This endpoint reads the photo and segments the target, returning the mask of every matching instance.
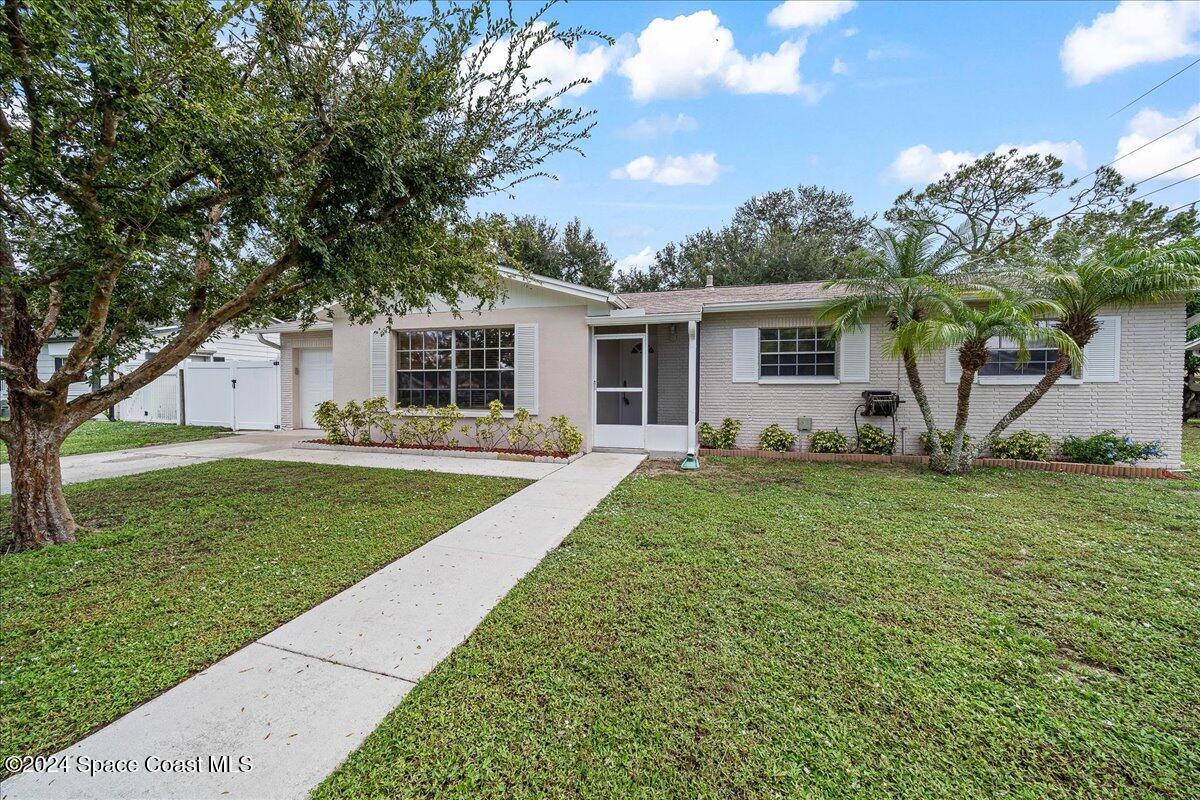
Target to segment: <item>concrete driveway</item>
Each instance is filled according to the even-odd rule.
[[[537,463],[380,453],[303,450],[292,449],[294,442],[321,436],[319,431],[240,432],[223,438],[66,457],[62,459],[63,484],[141,473],[228,458],[243,458],[429,471],[502,477],[514,477],[537,480],[559,470],[562,465]],[[0,495],[11,492],[11,477],[8,464],[0,465]]]

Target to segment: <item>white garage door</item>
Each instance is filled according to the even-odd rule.
[[[333,391],[332,364],[332,353],[330,349],[301,349],[296,351],[298,355],[297,361],[299,373],[298,378],[300,413],[300,428],[313,429],[318,427],[313,417],[316,406],[322,402],[332,399]]]

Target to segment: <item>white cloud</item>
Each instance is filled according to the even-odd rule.
[[[617,260],[615,266],[617,272],[626,274],[643,271],[649,268],[654,262],[654,258],[655,254],[652,248],[646,247],[635,253],[629,254]]]
[[[859,30],[857,27],[852,26],[846,28],[841,31],[841,35],[847,38],[852,37],[858,34]]]
[[[1122,0],[1113,11],[1098,14],[1090,25],[1076,27],[1065,39],[1060,51],[1060,62],[1070,85],[1083,85],[1105,76],[1139,64],[1160,62],[1200,52],[1200,4],[1192,0],[1155,1],[1139,0]]]
[[[902,150],[889,167],[888,176],[897,182],[909,184],[924,184],[936,180],[946,173],[975,158],[974,154],[966,151],[958,152],[950,150],[935,152],[925,144],[919,144]]]
[[[768,16],[768,23],[774,27],[787,29],[804,27],[809,28],[819,28],[837,19],[852,10],[858,4],[853,0],[788,0],[772,9]]]
[[[721,25],[718,17],[712,11],[705,10],[672,19],[657,18],[650,22],[637,38],[637,52],[622,63],[618,70],[629,79],[633,98],[641,103],[659,98],[699,96],[711,87],[718,86],[741,93],[803,94],[811,103],[820,98],[821,91],[802,82],[798,61],[806,48],[804,41],[784,42],[775,53],[760,53],[748,58],[736,49],[731,31]]]
[[[1038,154],[1053,155],[1060,159],[1064,165],[1082,170],[1086,169],[1086,154],[1082,145],[1078,141],[1056,142],[1044,140],[1024,145],[1002,144],[997,147],[995,152],[1002,153],[1015,149],[1019,155]]]
[[[904,44],[888,44],[883,46],[868,49],[866,56],[869,61],[896,60],[908,59],[915,55],[914,49]]]
[[[837,75],[846,75],[849,71],[848,66],[841,58],[835,57],[831,66],[831,73]]]
[[[609,174],[612,179],[646,180],[665,185],[708,185],[714,183],[723,167],[717,163],[715,153],[696,153],[685,156],[666,156],[661,159],[646,155],[634,159],[624,166],[612,170]]]
[[[690,132],[697,129],[699,123],[693,118],[681,112],[675,115],[663,114],[653,117],[640,118],[630,125],[618,131],[619,135],[632,139],[649,139],[661,136],[669,136],[679,132]]]
[[[567,96],[580,96],[593,85],[600,82],[612,67],[624,56],[630,44],[626,39],[612,46],[597,44],[580,43],[573,47],[568,47],[560,41],[552,40],[535,50],[529,58],[529,64],[524,74],[525,81],[533,83],[544,79],[548,82],[537,90],[537,96],[544,97],[580,78],[587,78],[591,83],[581,83],[568,91]],[[505,39],[498,42],[484,61],[483,67],[486,71],[495,72],[504,69],[508,53],[510,40]],[[546,28],[546,23],[534,23],[538,26]]]
[[[1173,118],[1153,109],[1143,109],[1129,121],[1127,133],[1117,141],[1116,158],[1132,152],[1114,165],[1126,178],[1133,181],[1144,180],[1168,170],[1159,180],[1178,180],[1198,171],[1198,164],[1191,163],[1176,169],[1171,169],[1200,156],[1200,119],[1136,152],[1132,151],[1200,114],[1200,102]]]
[[[978,158],[980,154],[969,151],[947,150],[936,152],[923,143],[901,150],[887,170],[886,177],[895,182],[913,185],[930,183],[961,166]],[[1023,145],[1001,144],[993,152],[1002,153],[1014,148],[1022,155],[1033,153],[1053,155],[1061,159],[1066,164],[1081,169],[1086,168],[1086,155],[1082,146],[1077,141],[1060,142],[1044,141]]]

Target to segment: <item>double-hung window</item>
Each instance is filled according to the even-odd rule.
[[[770,328],[760,329],[759,356],[759,377],[836,377],[836,344],[828,339],[830,329],[826,327],[805,326],[807,327]]]
[[[514,409],[514,329],[510,327],[401,331],[397,332],[397,406],[444,406],[453,403],[466,410],[485,410],[492,400],[499,399],[505,409]]]
[[[1007,377],[1044,376],[1059,357],[1059,348],[1043,346],[1033,342],[1028,349],[1028,361],[1019,362],[1019,348],[1015,342],[1005,337],[993,337],[987,341],[988,361],[978,374],[982,377]]]

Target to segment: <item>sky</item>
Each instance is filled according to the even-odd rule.
[[[1121,111],[1121,107],[1200,57],[1200,2],[852,2],[606,2],[580,0],[551,8],[550,19],[603,32],[617,41],[585,40],[572,50],[558,45],[535,58],[530,70],[561,85],[575,77],[591,78],[562,102],[594,111],[595,129],[582,145],[585,155],[557,154],[545,166],[558,180],[539,179],[520,186],[513,197],[494,195],[474,203],[475,210],[539,215],[561,225],[577,215],[607,244],[620,269],[644,268],[658,248],[701,229],[726,224],[738,204],[756,194],[800,184],[817,184],[851,194],[860,214],[880,214],[908,187],[920,188],[966,159],[1005,146],[1053,153],[1064,160],[1067,177],[1080,177],[1200,114],[1200,63]],[[1200,124],[1199,120],[1115,164],[1150,199],[1173,206],[1200,199]],[[518,17],[533,15],[540,3],[516,3]]]

